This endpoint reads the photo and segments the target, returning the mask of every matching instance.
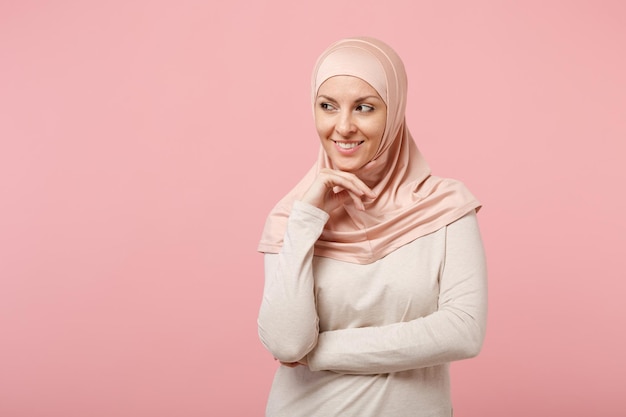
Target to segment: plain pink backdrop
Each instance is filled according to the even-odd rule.
[[[490,310],[488,335],[480,357],[452,365],[455,416],[624,416],[623,390],[626,385],[626,302],[624,159],[626,148],[626,8],[623,1],[276,1],[13,1],[0,2],[0,417],[78,417],[261,416],[276,364],[257,339],[256,317],[262,289],[262,257],[255,250],[267,212],[313,162],[318,148],[309,101],[309,74],[318,55],[330,42],[351,35],[375,35],[392,45],[405,60],[411,88],[407,116],[413,134],[436,175],[461,178],[484,203],[480,218],[490,270]]]

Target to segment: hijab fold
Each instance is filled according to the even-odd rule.
[[[376,90],[387,105],[387,122],[381,143],[373,159],[377,160],[376,169],[367,173],[356,171],[356,175],[366,182],[376,184],[371,188],[378,195],[373,201],[364,201],[365,211],[358,210],[349,198],[344,205],[332,211],[314,250],[315,255],[360,264],[368,264],[378,260],[402,246],[420,237],[431,233],[480,208],[480,204],[461,182],[432,176],[429,167],[416,145],[405,122],[405,112],[407,93],[407,78],[403,63],[397,54],[387,44],[372,38],[352,38],[339,41],[329,47],[318,59],[312,75],[312,100],[314,104],[320,85],[329,78],[339,75],[355,76],[367,82]],[[321,146],[317,162],[290,192],[280,200],[268,216],[258,250],[265,253],[279,253],[293,202],[302,198],[322,168],[336,169]]]

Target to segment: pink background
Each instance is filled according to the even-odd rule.
[[[309,102],[309,76],[316,57],[330,42],[345,36],[365,34],[383,38],[404,57],[411,86],[407,117],[413,134],[437,175],[461,178],[484,203],[480,218],[490,269],[490,319],[484,350],[478,358],[453,365],[453,394],[457,416],[623,416],[626,380],[625,225],[626,69],[626,7],[623,1],[295,1],[1,1],[0,5],[0,417],[261,416],[276,364],[257,339],[256,316],[262,289],[262,256],[254,252],[267,212],[313,162],[318,148]]]

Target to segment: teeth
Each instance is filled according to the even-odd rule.
[[[352,149],[360,145],[363,142],[336,142],[340,148],[341,147],[343,149]]]

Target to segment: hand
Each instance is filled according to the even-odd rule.
[[[296,362],[284,362],[280,361],[281,365],[288,366],[286,367],[294,368],[298,366],[308,366],[306,359],[306,356],[300,360]]]
[[[362,180],[352,173],[324,168],[320,172],[310,187],[302,198],[302,201],[319,208],[329,213],[349,199],[351,199],[359,210],[365,210],[362,199],[367,198],[374,199],[376,195]],[[335,192],[335,187],[339,187],[341,191]],[[370,162],[369,166],[375,165]]]
[[[280,362],[282,366],[283,365],[292,368],[294,368],[298,366],[303,366],[305,365],[299,362]]]

